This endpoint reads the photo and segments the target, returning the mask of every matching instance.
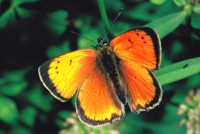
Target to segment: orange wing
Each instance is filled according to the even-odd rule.
[[[59,56],[44,63],[40,66],[38,70],[40,78],[43,84],[50,92],[54,97],[62,101],[65,101],[71,98],[79,87],[83,81],[92,71],[95,67],[96,53],[94,50],[90,49],[84,49],[86,50],[81,50],[72,52]]]
[[[161,55],[160,52],[161,50],[160,41],[156,33],[150,28],[137,28],[124,33],[116,37],[111,41],[110,45],[114,50],[114,51],[120,59],[123,59],[132,61],[137,64],[145,67],[149,69],[155,69],[159,68],[160,64]]]
[[[110,80],[106,80],[106,79],[102,72],[97,69],[95,69],[83,83],[78,92],[77,97],[76,106],[77,114],[79,115],[79,119],[85,123],[90,125],[93,126],[103,125],[108,123],[112,123],[115,120],[119,119],[123,116],[124,112],[124,109],[122,104],[114,92],[114,87],[109,84]]]
[[[162,96],[162,90],[160,85],[152,73],[145,68],[141,66],[136,64],[132,61],[133,62],[123,60],[121,63],[120,63],[123,76],[127,84],[128,89],[127,92],[127,96],[128,104],[132,112],[134,110],[138,112],[143,111],[147,111],[154,108],[156,106],[160,103]]]

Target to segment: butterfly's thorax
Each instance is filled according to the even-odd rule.
[[[121,73],[119,64],[120,60],[115,53],[114,53],[112,48],[106,45],[102,45],[97,47],[97,51],[96,68],[103,72],[104,73],[106,77],[106,79],[111,80],[111,83],[108,83],[112,86],[114,86],[115,91],[117,94],[119,98],[124,104],[126,103],[125,94],[125,86]]]

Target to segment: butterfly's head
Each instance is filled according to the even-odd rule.
[[[97,37],[98,45],[97,43],[97,48],[104,46],[108,46],[108,42],[106,42],[103,38],[99,37],[98,39]]]

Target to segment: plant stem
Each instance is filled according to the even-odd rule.
[[[109,22],[107,14],[105,7],[104,0],[98,0],[98,4],[101,16],[103,22],[106,30],[108,29],[110,25],[109,26]]]

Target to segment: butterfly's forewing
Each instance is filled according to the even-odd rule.
[[[90,49],[84,49],[86,50],[81,50],[72,52],[59,56],[48,61],[42,64],[38,69],[40,78],[43,84],[50,92],[54,97],[62,101],[65,101],[71,98],[79,87],[85,78],[91,73],[95,66],[96,53],[94,50]]]
[[[113,49],[115,54],[120,58],[120,68],[124,79],[127,85],[127,98],[129,106],[131,110],[140,111],[145,111],[153,108],[159,104],[161,100],[162,94],[162,90],[158,82],[153,75],[149,70],[153,70],[159,68],[161,55],[160,52],[161,51],[160,40],[156,33],[152,29],[148,28],[137,28],[124,33],[116,37],[112,40],[110,45]]]
[[[153,29],[142,27],[144,28],[139,28],[131,30],[122,34],[121,34],[113,39],[110,44],[110,45],[114,50],[114,51],[120,59],[128,60],[132,61],[137,64],[145,67],[151,70],[159,68],[160,64],[161,56],[161,49],[160,40],[159,38]]]
[[[113,86],[106,80],[105,76],[99,69],[95,69],[89,76],[89,77],[85,79],[77,94],[76,109],[80,119],[84,122],[92,126],[94,126],[103,125],[108,123],[112,123],[112,121],[119,119],[123,116],[124,112],[124,109],[122,104],[116,96],[114,92]]]

